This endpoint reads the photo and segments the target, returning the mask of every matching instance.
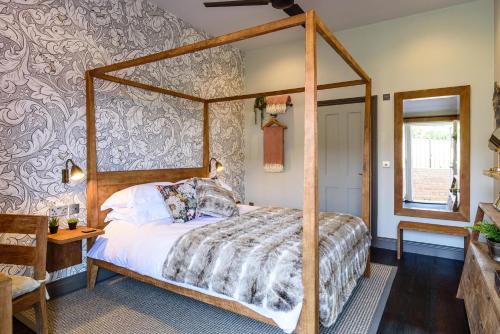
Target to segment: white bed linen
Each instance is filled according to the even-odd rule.
[[[184,287],[210,295],[230,300],[235,300],[224,295],[190,285],[167,280],[162,275],[163,264],[171,248],[179,237],[196,228],[225,219],[204,216],[185,223],[171,223],[167,220],[161,220],[139,225],[122,220],[110,222],[105,228],[105,234],[98,237],[88,254],[90,258],[102,260],[147,276],[179,286]],[[296,308],[289,312],[275,312],[249,304],[239,302],[258,313],[275,321],[277,325],[287,333],[291,333],[296,328],[303,303],[298,304]],[[259,208],[254,206],[239,205],[240,215]]]

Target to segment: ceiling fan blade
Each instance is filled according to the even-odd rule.
[[[282,10],[290,16],[294,16],[296,15],[303,14],[304,13],[303,9],[297,4],[293,4],[293,5],[287,8],[286,8]]]
[[[204,2],[205,7],[225,7],[244,6],[252,6],[263,5],[267,5],[272,1],[266,0],[237,0],[233,1],[229,1],[211,2]]]

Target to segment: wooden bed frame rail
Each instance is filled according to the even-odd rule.
[[[365,85],[364,150],[362,193],[362,218],[370,230],[371,191],[370,187],[371,163],[371,79],[350,54],[335,37],[313,10],[302,14],[187,45],[141,57],[93,69],[86,72],[87,149],[87,225],[101,228],[105,225],[104,220],[105,212],[100,211],[101,204],[113,193],[124,188],[137,184],[158,181],[175,181],[191,177],[208,177],[209,155],[209,104],[282,94],[305,93],[304,130],[304,183],[303,216],[303,263],[302,278],[304,290],[304,301],[298,328],[299,333],[315,334],[319,333],[319,254],[318,164],[317,113],[317,90],[354,86]],[[95,78],[193,101],[203,103],[203,166],[195,168],[188,168],[103,172],[97,170],[94,82]],[[191,53],[267,34],[300,25],[305,25],[305,83],[304,87],[208,99],[122,78],[108,73]],[[210,296],[145,276],[101,260],[87,259],[88,287],[93,289],[98,268],[101,267],[225,309],[266,323],[275,324],[272,320],[262,316],[236,302]],[[317,32],[332,47],[361,79],[327,84],[317,84],[317,59],[316,40]],[[365,275],[370,274],[370,257],[368,257]]]

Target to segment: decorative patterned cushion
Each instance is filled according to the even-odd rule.
[[[209,179],[198,179],[196,186],[197,208],[197,215],[207,215],[215,217],[230,217],[239,215],[239,211],[234,199],[232,192],[224,188],[217,183],[217,181]]]
[[[9,276],[12,280],[12,299],[14,299],[27,293],[31,292],[35,290],[40,286],[40,282],[30,277],[26,276],[11,275],[13,276]]]
[[[183,223],[191,220],[195,218],[196,214],[197,201],[196,198],[196,179],[193,179],[180,184],[168,185],[158,185],[157,188],[162,195],[168,208],[171,210],[174,222],[175,223]]]

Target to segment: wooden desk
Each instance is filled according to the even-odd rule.
[[[87,233],[83,233],[82,230],[88,227],[77,227],[75,230],[61,229],[55,234],[48,234],[47,257],[47,271],[52,272],[69,267],[82,263],[82,240],[96,237],[105,233],[103,230],[97,229],[93,232]]]
[[[0,273],[0,334],[12,334],[12,283],[10,278],[4,274]]]

